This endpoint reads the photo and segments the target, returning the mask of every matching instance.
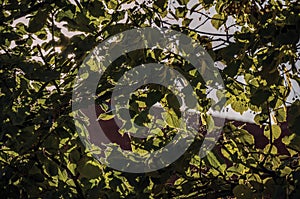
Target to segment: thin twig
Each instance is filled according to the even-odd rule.
[[[228,34],[215,33],[207,32],[196,30],[192,30],[192,31],[202,34],[213,36],[226,36],[233,37],[234,35],[235,34],[230,34],[226,35]],[[168,22],[162,21],[160,22],[171,26],[171,25],[175,25]],[[190,28],[182,27],[180,27],[187,30],[191,30]]]
[[[45,149],[44,153],[48,158],[54,162],[60,167],[66,170],[66,171],[73,181],[76,187],[77,193],[80,196],[78,197],[83,199],[85,198],[83,192],[83,191],[80,184],[79,183],[77,179],[78,179],[78,177],[73,175],[72,171],[65,165],[63,164],[47,151]]]

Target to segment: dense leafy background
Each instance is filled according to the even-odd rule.
[[[127,198],[215,198],[225,196],[234,196],[238,198],[300,198],[300,163],[299,159],[300,145],[300,101],[296,99],[288,105],[287,98],[292,89],[291,82],[300,83],[299,68],[299,38],[300,26],[299,1],[223,0],[200,0],[192,4],[187,0],[176,0],[172,2],[165,0],[135,2],[130,0],[81,1],[53,0],[34,1],[28,0],[0,0],[0,33],[0,104],[1,108],[0,125],[0,191],[3,198]],[[116,171],[99,164],[83,146],[78,137],[71,115],[71,99],[73,82],[79,66],[89,52],[100,42],[112,35],[131,28],[148,26],[159,27],[168,27],[188,35],[203,45],[215,61],[227,66],[220,71],[226,84],[228,103],[234,111],[242,113],[249,109],[255,114],[255,122],[263,129],[261,137],[268,138],[268,144],[260,148],[255,145],[257,141],[250,130],[242,123],[235,124],[228,122],[216,147],[206,158],[201,159],[196,155],[201,143],[201,133],[184,156],[167,168],[155,172],[143,174],[132,174]],[[153,52],[142,51],[129,53],[124,62],[131,66],[137,65],[141,62],[153,62],[169,59],[169,63],[186,76],[191,75],[192,68],[186,63],[175,55]],[[102,85],[100,80],[99,92],[103,91],[98,102],[100,104],[109,98],[109,94],[113,85]],[[156,101],[163,101],[170,106],[176,106],[171,94],[166,90]],[[147,95],[158,96],[157,92],[165,89],[153,87],[142,100],[149,106],[153,104],[153,98],[147,98]],[[143,150],[151,150],[156,143],[132,139],[132,146],[140,145],[145,146]],[[216,29],[222,29],[221,33],[206,32],[201,28],[202,22],[209,23]],[[173,133],[170,124],[162,133],[162,146]],[[277,149],[276,142],[282,142],[286,148],[285,153]],[[289,135],[281,134],[287,126],[291,130]],[[212,17],[207,11],[215,8],[215,13]],[[209,107],[209,102],[202,100],[203,107]],[[194,24],[195,16],[202,21]],[[132,111],[133,116],[139,113]],[[117,74],[121,71],[111,71]],[[271,116],[275,122],[271,123]]]

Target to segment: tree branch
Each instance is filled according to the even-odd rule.
[[[77,179],[77,176],[74,176],[70,169],[65,165],[63,164],[47,151],[45,151],[45,155],[59,166],[64,169],[65,169],[69,176],[71,176],[71,178],[73,181],[76,187],[77,194],[79,195],[79,198],[84,199],[85,197],[83,193],[83,189],[82,191],[81,186],[79,183]]]

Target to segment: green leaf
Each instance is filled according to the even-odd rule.
[[[64,181],[64,182],[68,180],[68,174],[66,170],[63,170],[59,169],[58,172],[58,178],[63,181]]]
[[[27,30],[28,32],[33,33],[37,32],[43,28],[43,27],[46,23],[48,16],[48,10],[43,9],[39,9],[36,15],[31,18],[29,22],[29,24]]]
[[[109,9],[115,9],[117,7],[118,3],[116,0],[112,0],[108,1],[107,5]]]
[[[207,131],[208,133],[213,131],[215,127],[215,125],[213,117],[211,115],[207,115],[206,119]]]
[[[261,113],[256,115],[255,114],[254,120],[256,124],[261,125],[267,121],[269,117],[267,114]]]
[[[298,152],[300,152],[300,136],[295,134],[293,134],[294,136],[293,135],[292,139],[288,145],[289,147],[297,151]]]
[[[52,176],[54,176],[58,175],[58,170],[57,165],[53,162],[49,162],[47,165],[47,169],[48,173]]]
[[[156,0],[156,2],[155,0],[153,4],[154,8],[160,9],[158,10],[161,12],[165,11],[168,5],[168,0]]]
[[[230,62],[226,68],[224,69],[224,73],[228,75],[229,77],[233,77],[237,75],[239,69],[242,64],[241,61],[232,61],[234,62]]]
[[[134,122],[136,124],[140,126],[144,126],[145,123],[149,123],[150,121],[148,112],[145,110],[140,112],[139,112],[137,116],[135,117]]]
[[[50,70],[47,70],[43,71],[39,71],[43,74],[40,74],[41,80],[47,82],[54,80],[55,80],[59,79],[60,73],[58,71]]]
[[[92,16],[97,17],[104,16],[105,14],[104,6],[102,2],[97,0],[93,0],[95,1],[91,1],[88,7],[88,9]]]
[[[238,185],[234,187],[233,190],[234,196],[238,198],[236,199],[252,199],[252,191],[248,186],[244,185]]]
[[[169,109],[169,110],[163,113],[162,112],[163,117],[168,125],[173,128],[179,128],[180,126],[180,121],[177,115],[176,114],[173,110],[174,109]]]
[[[225,5],[226,4],[222,1],[217,1],[216,4],[215,9],[217,13],[223,13]]]
[[[188,27],[192,21],[192,19],[189,19],[187,18],[182,21],[182,24],[184,27]]]
[[[176,8],[175,14],[176,16],[181,18],[185,17],[185,16],[187,12],[186,8],[184,7],[180,7]]]
[[[217,158],[214,154],[213,152],[209,152],[206,157],[210,165],[214,168],[218,169],[221,165],[221,164]]]
[[[292,171],[292,169],[291,168],[286,166],[285,168],[284,166],[284,168],[280,170],[281,174],[281,176],[285,176],[289,175]]]
[[[276,111],[276,117],[278,122],[285,122],[286,121],[287,113],[285,108],[284,107],[279,109]]]
[[[281,133],[281,129],[280,126],[276,125],[272,125],[271,127],[272,133],[272,142],[280,137]],[[271,133],[270,128],[269,126],[266,126],[264,130],[264,134],[270,141],[271,137]]]
[[[260,89],[258,90],[251,96],[250,101],[253,105],[260,106],[267,101],[269,97],[270,97],[272,93],[269,91],[264,89]]]
[[[243,143],[251,145],[255,144],[254,143],[254,136],[248,132],[249,131],[242,129],[237,130],[239,131],[239,133],[238,137],[242,142]]]
[[[237,101],[232,102],[231,106],[233,110],[240,113],[241,114],[248,110],[248,107],[242,102],[241,101],[241,100]]]
[[[161,92],[157,91],[151,91],[153,92],[149,92],[147,95],[147,99],[145,103],[146,103],[147,107],[150,107],[161,100],[163,96]]]
[[[44,181],[44,176],[40,173],[34,173],[36,174],[32,174],[30,177],[35,181],[40,183]]]
[[[8,113],[10,117],[13,124],[16,125],[20,125],[24,123],[25,121],[25,119],[26,115],[24,111],[19,111],[18,109],[18,113],[12,112],[12,111]]]
[[[168,106],[174,110],[178,110],[180,108],[180,104],[177,97],[173,94],[168,94],[166,98],[168,103]]]
[[[98,118],[98,120],[104,120],[105,121],[113,119],[115,115],[111,114],[103,113],[101,113]]]
[[[90,161],[88,162],[87,163],[83,165],[79,165],[78,170],[79,172],[82,176],[87,178],[90,179],[96,178],[100,176],[101,172],[100,168],[93,163],[93,162]]]
[[[226,19],[226,18],[224,14],[217,14],[213,15],[211,22],[211,23],[213,26],[214,27],[218,30],[224,23],[225,25]]]
[[[288,113],[289,117],[288,124],[289,129],[294,133],[295,133],[300,136],[300,124],[299,126],[300,120],[300,101],[298,100],[296,101],[295,101],[289,109]]]
[[[90,22],[90,20],[84,13],[78,12],[77,12],[75,16],[75,22],[77,25],[76,29],[81,30],[79,31],[87,32],[91,31],[91,26],[89,26]]]
[[[75,12],[74,12],[70,9],[66,10],[64,10],[60,12],[58,12],[58,15],[57,13],[56,18],[57,22],[66,21],[70,20],[74,18]]]
[[[178,3],[181,5],[187,5],[187,3],[191,0],[178,0]]]
[[[278,150],[276,146],[272,145],[271,151],[270,149],[271,145],[269,144],[267,144],[265,148],[263,150],[265,154],[268,154],[270,150],[271,155],[272,154],[278,154]]]
[[[224,60],[229,63],[231,62],[235,63],[234,62],[238,63],[240,61],[232,61],[232,57],[233,57],[240,52],[241,48],[241,46],[237,43],[230,43],[229,45],[225,47],[220,50],[220,53]],[[235,67],[237,67],[236,65]]]
[[[78,150],[76,149],[75,149],[71,151],[69,155],[69,157],[71,162],[76,163],[80,160],[80,154]]]
[[[284,145],[289,145],[294,138],[295,138],[296,134],[293,134],[285,136],[282,138],[282,143],[286,144]]]
[[[299,32],[298,32],[295,30],[287,30],[287,32],[281,33],[276,35],[276,43],[278,43],[278,45],[284,45],[293,44],[297,44],[299,41]]]
[[[59,139],[55,136],[53,134],[49,136],[43,143],[44,145],[47,149],[47,150],[56,151],[59,147]]]

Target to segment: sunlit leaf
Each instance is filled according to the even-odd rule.
[[[214,27],[217,29],[218,29],[226,22],[226,18],[224,14],[216,14],[214,15],[213,16],[211,22],[211,23],[213,26]]]

